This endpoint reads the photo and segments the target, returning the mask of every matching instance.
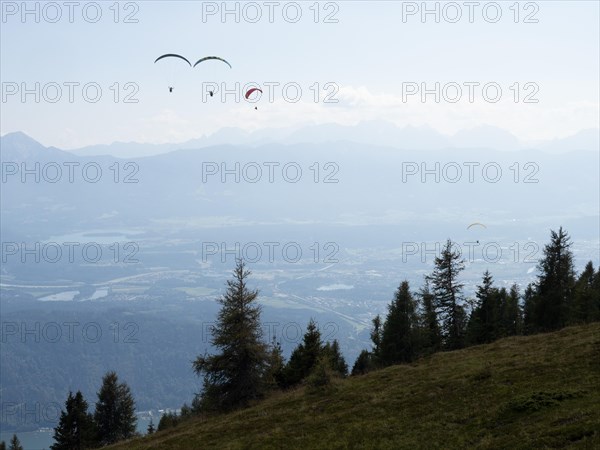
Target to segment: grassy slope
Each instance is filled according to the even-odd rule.
[[[147,438],[139,438],[111,448],[120,449],[288,448],[512,448],[600,448],[600,323],[586,326],[568,328],[555,333],[504,339],[491,344],[452,352],[437,354],[411,365],[395,366],[364,376],[337,381],[323,396],[308,393],[302,388],[288,393],[279,393],[249,409],[206,420],[197,419]]]

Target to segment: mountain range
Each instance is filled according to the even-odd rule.
[[[597,151],[600,147],[599,139],[600,129],[586,129],[568,137],[546,141],[522,142],[508,131],[489,125],[485,125],[459,131],[453,135],[446,135],[426,126],[418,127],[410,126],[400,127],[390,122],[382,121],[364,121],[352,126],[346,126],[333,123],[309,126],[301,128],[262,129],[255,131],[247,131],[237,128],[223,128],[212,134],[180,143],[148,144],[133,142],[117,142],[107,145],[94,145],[68,150],[72,153],[83,156],[109,155],[126,158],[147,156],[165,153],[180,149],[200,148],[227,144],[234,145],[259,146],[267,144],[321,144],[342,141],[415,150],[457,149],[482,148],[509,151],[529,149],[538,149],[548,152],[562,153],[576,150]]]

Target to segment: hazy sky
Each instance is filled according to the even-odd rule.
[[[571,2],[480,2],[470,7],[468,2],[427,2],[427,8],[440,13],[421,16],[422,2],[228,2],[226,7],[235,12],[222,19],[223,2],[75,2],[26,3],[31,13],[24,16],[20,2],[2,2],[1,57],[2,100],[0,133],[22,130],[44,144],[67,148],[117,141],[162,142],[185,141],[229,126],[251,130],[331,122],[353,124],[363,120],[383,119],[399,125],[428,126],[447,134],[486,123],[506,129],[522,140],[553,139],[599,125],[599,3],[595,1]],[[219,55],[231,62],[233,69],[218,61],[208,61],[193,69],[178,60],[154,61],[159,54],[178,52],[194,62],[202,56]],[[255,104],[243,100],[244,86],[253,81],[263,88],[263,95]],[[207,96],[207,82],[218,83],[214,98]],[[232,94],[222,98],[222,89],[237,90],[238,99]],[[420,90],[424,87],[433,91],[422,100]],[[271,103],[265,83],[273,83]],[[328,92],[337,103],[323,102]],[[125,103],[127,94],[138,103]],[[440,101],[434,101],[437,82]],[[94,104],[98,87],[102,94]],[[23,88],[32,91],[23,98]]]

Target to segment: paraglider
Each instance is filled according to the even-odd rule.
[[[245,94],[245,99],[248,100],[249,98],[253,93],[258,91],[259,92],[262,94],[263,93],[262,89],[258,88],[255,87],[248,90]],[[258,109],[256,105],[254,108],[256,110]]]
[[[221,61],[226,64],[231,68],[232,68],[231,64],[229,62],[222,58],[217,56],[207,56],[202,58],[201,58],[193,65],[193,69],[194,68],[201,63],[205,61],[212,60],[216,60]],[[210,97],[214,97],[214,91],[212,90],[207,91],[209,92]]]
[[[231,68],[232,68],[231,64],[229,62],[222,58],[217,56],[208,56],[200,59],[192,66],[195,67],[199,64],[205,61],[210,60],[218,60],[223,62],[229,66]]]
[[[487,225],[486,227],[484,224],[477,222],[473,222],[475,223],[472,223],[466,228],[469,229],[472,227],[476,226],[480,226],[486,229],[487,229]]]
[[[216,60],[221,61],[226,64],[231,68],[232,68],[231,64],[226,60],[220,57],[216,56],[208,56],[201,58],[192,66],[192,62],[183,56],[179,54],[171,53],[167,53],[169,54],[164,54],[158,57],[154,62],[155,63],[162,60],[166,58],[174,58],[179,59],[186,62],[190,67],[190,68],[194,68],[201,63],[208,60]],[[172,93],[175,87],[172,86],[168,86],[169,92]],[[214,91],[209,91],[210,97],[214,97]],[[262,93],[262,89],[260,92]]]
[[[189,66],[192,67],[191,62],[186,58],[178,54],[166,54],[159,56],[155,61],[155,63],[162,59],[169,57],[172,57],[181,59],[188,63]]]
[[[248,99],[252,93],[258,91],[262,94],[263,93],[262,89],[258,88],[250,88],[245,94],[245,98]]]
[[[168,53],[170,54],[164,54],[158,57],[154,62],[155,64],[159,61],[166,58],[175,58],[180,59],[186,62],[187,62],[190,67],[192,66],[190,61],[186,58],[182,56],[183,55]],[[173,86],[168,86],[169,92],[172,93],[174,88]]]

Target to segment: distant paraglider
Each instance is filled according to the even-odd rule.
[[[208,56],[200,59],[192,66],[195,67],[199,64],[205,61],[210,60],[218,60],[223,62],[229,66],[231,68],[232,68],[231,64],[229,62],[222,58],[217,56]]]
[[[177,54],[170,53],[168,54],[164,54],[158,57],[154,62],[155,64],[159,61],[166,58],[173,58],[180,59],[186,62],[191,67],[192,67],[191,63],[188,59],[181,55]],[[172,93],[174,88],[173,86],[168,86],[169,92]]]
[[[245,94],[245,99],[248,100],[251,95],[255,92],[260,92],[261,94],[263,93],[262,89],[258,88],[255,87],[248,90]],[[258,109],[256,105],[254,108],[256,110]]]
[[[166,58],[173,58],[180,59],[186,62],[190,67],[190,68],[194,68],[201,63],[205,61],[212,60],[216,60],[221,61],[226,64],[231,68],[232,68],[231,64],[226,60],[218,56],[208,56],[201,58],[192,66],[192,63],[188,59],[181,55],[172,53],[167,53],[169,54],[164,54],[158,57],[154,62],[155,63]],[[256,90],[259,90],[262,94],[262,90],[256,88],[249,90],[249,95],[247,92],[246,100],[250,94]],[[168,86],[169,92],[172,93],[175,87],[172,86]],[[208,92],[212,98],[215,95],[212,90]]]
[[[245,98],[248,99],[252,93],[256,92],[257,91],[261,93],[261,94],[263,93],[262,89],[258,88],[250,88],[245,94]]]
[[[469,229],[475,226],[480,226],[486,229],[487,229],[487,226],[483,224],[478,222],[473,222],[475,223],[472,223],[466,228]]]
[[[192,67],[192,65],[190,61],[186,58],[178,54],[166,54],[159,56],[155,61],[155,63],[162,59],[170,57],[182,59],[183,61],[187,62],[190,67]]]

